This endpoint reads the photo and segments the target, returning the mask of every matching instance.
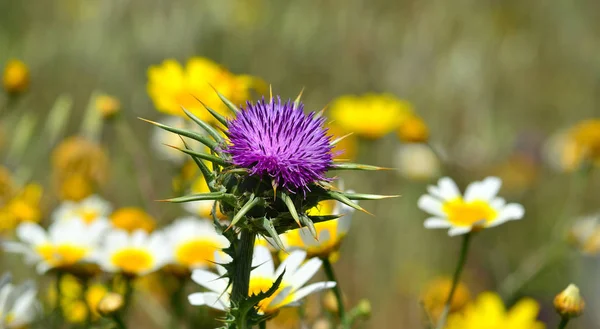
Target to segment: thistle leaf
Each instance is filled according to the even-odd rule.
[[[285,269],[278,277],[276,280],[268,290],[254,295],[254,294],[250,296],[242,302],[239,308],[243,315],[247,312],[261,301],[272,296],[279,288],[283,279],[285,273]]]
[[[265,217],[263,220],[262,224],[263,228],[267,231],[276,244],[280,249],[285,251],[285,247],[274,226],[272,222],[272,221]]]
[[[295,220],[299,227],[301,227],[300,219],[292,199],[285,193],[280,193],[280,199],[284,202],[287,207],[290,214],[294,220]]]
[[[234,104],[218,91],[215,87],[211,85],[211,86],[221,100],[232,113],[236,114],[240,112],[240,110]]]
[[[227,229],[228,230],[236,224],[255,206],[259,204],[262,200],[261,198],[256,198],[253,193],[247,202],[240,209],[234,216],[230,224]]]
[[[309,216],[311,215],[307,216],[311,221],[311,222],[316,223],[323,222],[340,218],[343,216],[341,215],[331,215],[313,216]]]
[[[202,193],[189,195],[162,200],[158,200],[161,201],[175,203],[182,203],[196,201],[219,200],[223,199],[226,195],[226,193],[220,192],[211,192],[207,193]]]
[[[337,162],[332,164],[330,169],[333,170],[354,170],[373,171],[384,170],[388,170],[391,168],[387,168],[375,166],[360,164],[344,162],[343,163]]]
[[[328,191],[327,194],[333,199],[345,204],[346,205],[357,210],[364,212],[368,214],[373,215],[367,211],[341,193],[333,191]]]
[[[228,162],[221,158],[217,156],[200,152],[193,151],[188,149],[182,149],[175,146],[170,145],[166,145],[168,146],[190,155],[197,157],[201,159],[206,160],[218,165],[225,167],[230,165]]]
[[[215,177],[213,173],[204,162],[199,159],[199,158],[195,156],[191,156],[193,160],[199,168],[203,175],[206,181],[209,188],[213,193],[215,190],[212,183],[215,179]],[[184,145],[187,150],[191,150],[187,143],[181,138],[182,141]]]
[[[340,137],[339,137],[332,141],[330,143],[331,146],[335,146],[336,145],[344,139],[354,134],[352,132]]]
[[[389,198],[393,198],[400,197],[400,195],[382,195],[370,194],[350,193],[344,193],[342,194],[350,200],[380,200]]]
[[[193,121],[205,130],[216,142],[220,143],[224,142],[224,138],[221,136],[217,130],[205,122],[200,119],[192,113],[187,110],[183,107],[182,108],[183,110],[186,115]],[[207,106],[202,103],[204,105],[205,109],[206,107]]]
[[[304,91],[304,88],[302,88],[300,92],[296,98],[294,102],[294,108],[298,108],[298,107],[300,103],[301,98]]]
[[[228,127],[228,122],[227,118],[214,110],[206,105],[206,104],[196,97],[194,96],[198,102],[200,102],[211,115],[224,126],[227,127]]]
[[[209,139],[202,135],[195,132],[190,131],[169,126],[160,123],[145,119],[139,117],[139,119],[152,124],[160,128],[173,133],[193,139],[207,146],[212,150],[216,150],[217,144],[216,142]]]
[[[301,221],[304,226],[306,226],[313,237],[317,240],[317,232],[315,227],[314,224],[309,217],[303,214],[300,218]]]

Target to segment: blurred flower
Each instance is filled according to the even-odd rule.
[[[66,321],[70,323],[84,323],[89,315],[88,308],[91,312],[92,320],[99,318],[99,303],[109,291],[109,287],[97,282],[93,283],[86,289],[82,282],[74,276],[66,274],[61,276],[61,280],[59,284],[61,293],[59,304]],[[48,297],[51,305],[56,305],[58,295],[56,289],[56,285],[50,285],[48,292]]]
[[[596,214],[577,219],[571,228],[568,235],[568,240],[584,254],[595,255],[600,251],[600,214]]]
[[[420,117],[413,115],[407,118],[400,123],[399,128],[397,132],[400,140],[407,143],[426,143],[429,138],[429,129],[424,121]]]
[[[11,172],[6,168],[0,165],[0,206],[7,202],[6,201],[12,197],[15,192],[16,188]]]
[[[474,302],[466,306],[463,312],[455,313],[449,316],[448,322],[446,329],[527,329],[541,329],[546,328],[542,322],[537,321],[539,306],[537,302],[531,299],[523,299],[507,311],[500,297],[496,293],[486,292],[479,295]]]
[[[26,185],[23,189],[16,194],[10,199],[6,201],[4,205],[0,207],[0,232],[13,229],[18,225],[25,222],[39,222],[41,219],[41,208],[40,204],[42,196],[42,188],[39,184],[31,183]]]
[[[101,299],[97,308],[100,315],[107,316],[113,314],[119,311],[123,307],[124,303],[124,299],[122,295],[113,292],[109,292]]]
[[[59,144],[52,152],[52,160],[53,174],[59,186],[61,196],[66,200],[78,201],[90,195],[94,190],[96,186],[104,184],[107,180],[108,174],[108,158],[103,148],[99,145],[82,137],[75,136],[66,139]]]
[[[440,162],[438,158],[428,145],[422,144],[414,144],[403,144],[398,146],[394,159],[394,165],[402,176],[412,180],[423,181],[438,177],[440,173]]]
[[[583,299],[580,294],[579,288],[575,284],[570,284],[567,288],[557,295],[554,300],[554,305],[557,312],[564,318],[569,318],[576,317],[580,316],[583,312],[585,307],[585,303]]]
[[[412,116],[413,110],[411,104],[406,101],[397,99],[396,97],[390,94],[366,94],[361,96],[348,95],[337,98],[331,105],[330,116],[332,120],[344,130],[348,132],[353,132],[362,137],[372,139],[377,139],[397,129],[402,122]]]
[[[600,119],[589,119],[581,122],[567,130],[559,132],[552,136],[545,145],[546,156],[551,165],[558,170],[571,171],[576,170],[585,164],[591,164],[596,166],[600,166]]]
[[[479,229],[497,226],[507,221],[521,219],[525,213],[522,205],[516,203],[506,204],[505,200],[496,196],[502,183],[498,177],[488,177],[483,180],[471,183],[467,188],[463,197],[452,179],[445,177],[439,180],[437,186],[428,186],[428,194],[421,196],[418,202],[419,208],[433,215],[425,221],[425,228],[449,228],[449,236],[464,234]]]
[[[156,225],[156,220],[142,209],[135,207],[123,207],[125,208],[120,208],[113,212],[110,216],[110,220],[112,224],[115,228],[121,229],[131,233],[136,230],[140,229],[145,231],[149,233],[153,231]]]
[[[28,88],[29,84],[29,70],[27,66],[24,62],[14,59],[10,59],[6,64],[4,69],[3,78],[3,86],[7,93],[12,94],[16,94],[24,92]]]
[[[357,136],[353,134],[345,137],[340,141],[336,144],[332,151],[335,159],[343,159],[351,161],[355,159],[357,153],[358,143]],[[332,136],[331,140],[333,141],[348,134],[340,127],[333,123],[331,123],[325,126],[328,130],[328,134]]]
[[[304,262],[307,253],[298,250],[290,252],[288,256],[275,271],[273,258],[268,248],[261,246],[255,246],[252,265],[253,269],[250,275],[249,294],[257,294],[268,290],[285,269],[282,282],[276,292],[271,296],[258,303],[259,314],[271,314],[283,307],[291,305],[312,293],[334,287],[336,282],[319,282],[303,287],[319,269],[322,263],[317,257]],[[204,305],[221,310],[226,310],[229,306],[229,295],[225,293],[228,288],[229,280],[222,276],[226,271],[218,265],[219,274],[200,269],[194,270],[192,280],[211,291],[209,292],[189,294],[189,300],[192,305]]]
[[[181,108],[185,108],[204,121],[213,122],[213,117],[207,112],[199,101],[203,102],[209,107],[224,115],[229,115],[228,111],[214,91],[213,87],[219,92],[235,104],[240,104],[250,98],[250,91],[263,83],[258,79],[243,75],[237,76],[208,58],[194,57],[189,60],[185,68],[175,60],[169,59],[164,61],[161,65],[151,66],[148,70],[148,79],[147,90],[157,109],[165,114],[185,116]]]
[[[108,222],[104,220],[96,221],[89,225],[78,219],[68,221],[61,221],[51,224],[47,231],[35,223],[23,223],[17,227],[16,234],[21,242],[4,242],[4,246],[8,252],[24,254],[26,262],[36,264],[38,272],[43,273],[50,269],[57,268],[72,271],[83,262],[93,262],[93,255],[97,251],[100,238],[109,226]]]
[[[345,237],[351,225],[352,215],[355,209],[338,202],[329,200],[327,201],[321,201],[318,205],[307,212],[309,216],[341,215],[341,218],[315,223],[314,226],[318,236],[316,240],[307,227],[291,230],[281,235],[282,240],[287,249],[291,250],[298,249],[304,250],[308,253],[308,257],[329,257],[331,261],[336,261],[338,257],[338,251],[342,241]]]
[[[38,313],[39,307],[37,299],[37,288],[33,282],[28,281],[20,285],[16,286],[11,283],[11,278],[9,274],[4,274],[0,280],[0,328],[12,329],[13,328],[18,329],[27,328],[35,319]]]
[[[494,174],[502,179],[504,188],[507,193],[514,192],[521,192],[530,187],[531,187],[539,175],[539,167],[537,162],[522,154],[516,153],[511,156],[504,162],[491,169]]]
[[[65,201],[56,208],[52,215],[53,221],[57,222],[60,221],[69,221],[75,219],[80,219],[89,224],[101,219],[107,219],[113,209],[109,202],[96,195],[92,195],[79,202],[69,201]]]
[[[171,262],[179,266],[189,269],[209,267],[213,267],[215,262],[215,252],[230,246],[229,240],[222,235],[216,232],[212,221],[201,219],[194,217],[186,217],[177,220],[167,227],[164,230],[168,245],[167,249],[171,250]]]
[[[442,314],[452,286],[452,279],[448,277],[440,277],[428,283],[421,295],[421,299],[428,314],[436,323],[441,315]],[[450,311],[451,313],[459,311],[470,301],[471,297],[469,289],[463,282],[459,282],[450,305]]]
[[[338,313],[338,305],[337,298],[332,290],[330,290],[323,294],[322,301],[323,308],[329,312],[336,314]],[[347,300],[346,295],[342,293],[342,298],[344,306],[345,305],[347,305]]]
[[[121,110],[121,106],[120,101],[116,98],[109,95],[103,94],[96,97],[95,102],[95,106],[96,108],[104,119],[109,119],[115,116]]]
[[[103,246],[96,256],[96,260],[103,270],[107,272],[121,272],[127,275],[134,276],[147,274],[159,269],[168,262],[170,256],[168,248],[165,248],[166,242],[163,232],[154,232],[149,234],[142,230],[138,230],[130,234],[122,230],[112,230],[106,235]]]

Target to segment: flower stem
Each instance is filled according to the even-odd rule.
[[[459,258],[458,262],[453,278],[451,289],[447,300],[446,301],[443,311],[436,327],[438,329],[443,329],[446,323],[447,317],[449,313],[451,304],[456,290],[460,281],[460,277],[464,268],[466,261],[471,238],[472,236],[472,231],[464,235]]]
[[[336,284],[332,289],[336,298],[338,309],[338,314],[341,322],[343,326],[346,326],[347,324],[345,320],[346,315],[345,312],[342,294],[340,289],[338,280],[336,278],[333,267],[332,267],[331,263],[327,257],[321,258],[323,264],[323,268],[329,281],[337,282]]]
[[[117,313],[115,313],[112,317],[112,318],[116,325],[118,329],[127,329],[127,327],[121,316]]]
[[[248,229],[245,228],[241,230],[240,240],[235,254],[236,270],[234,276],[232,279],[232,288],[231,299],[232,305],[238,305],[249,296],[249,291],[250,274],[252,267],[252,262],[254,246],[256,237],[257,234]],[[246,314],[242,314],[240,318],[236,319],[238,325],[238,329],[245,329],[249,328],[246,319]]]
[[[262,321],[264,322],[260,322],[259,325],[259,329],[265,329],[267,328],[266,323],[266,321]]]
[[[562,329],[566,328],[568,323],[570,319],[567,317],[562,317],[560,322],[558,326],[558,329]]]
[[[56,280],[55,284],[56,294],[56,303],[54,307],[54,311],[56,319],[57,325],[56,327],[59,328],[62,326],[62,322],[64,319],[61,302],[62,298],[61,283],[64,273],[61,271],[57,271],[56,274]]]

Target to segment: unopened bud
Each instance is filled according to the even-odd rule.
[[[356,307],[356,308],[359,314],[363,317],[367,318],[371,316],[371,312],[372,310],[370,302],[366,299],[361,299]]]
[[[109,292],[102,298],[98,304],[97,308],[100,315],[107,316],[113,314],[120,310],[124,304],[124,298],[119,293]]]
[[[583,312],[585,307],[585,303],[583,299],[580,294],[579,288],[575,284],[570,284],[567,288],[556,296],[554,300],[554,305],[557,312],[563,317],[569,318],[576,317],[580,316]]]
[[[99,112],[104,119],[109,119],[115,116],[119,111],[121,107],[119,100],[111,96],[107,95],[99,95],[95,101],[96,107]]]
[[[28,68],[25,63],[19,60],[13,60],[8,61],[5,67],[3,75],[3,85],[5,90],[10,94],[16,94],[24,92],[28,88],[29,84],[29,72]]]
[[[337,313],[338,311],[338,304],[337,299],[333,291],[330,290],[326,293],[325,293],[322,300],[324,308],[328,311],[332,313]],[[346,303],[346,299],[344,295],[342,295],[342,299],[344,303],[345,305]]]

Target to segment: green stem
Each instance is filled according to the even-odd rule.
[[[231,301],[232,305],[238,305],[249,296],[250,273],[252,268],[252,259],[256,235],[257,234],[248,229],[245,228],[241,230],[240,239],[235,257],[236,269],[232,282]],[[245,329],[249,328],[246,319],[246,314],[242,314],[240,318],[236,319],[238,324],[238,329]]]
[[[178,278],[178,286],[171,296],[170,300],[173,313],[172,319],[173,325],[172,327],[178,327],[179,322],[186,319],[186,312],[184,300],[185,298],[185,286],[186,282],[185,278]]]
[[[59,271],[57,272],[56,273],[56,280],[55,284],[56,294],[56,303],[54,306],[54,311],[56,319],[56,328],[60,328],[64,319],[64,317],[61,305],[62,293],[61,287],[61,283],[64,273],[60,271]]]
[[[133,277],[129,275],[125,274],[123,275],[125,282],[124,302],[123,311],[123,315],[127,314],[131,306],[133,295],[133,283],[134,277]]]
[[[115,313],[112,317],[112,318],[116,325],[118,329],[127,329],[127,327],[124,321],[120,315],[118,314],[120,313]]]
[[[447,317],[450,311],[450,307],[456,290],[460,281],[460,277],[464,268],[466,261],[469,247],[471,239],[473,233],[470,232],[464,235],[459,258],[458,262],[453,278],[451,289],[449,295],[447,299],[442,313],[439,320],[436,328],[440,329],[444,328],[446,323]]]
[[[260,322],[259,325],[259,329],[265,329],[267,328],[266,321],[262,321],[264,322]]]
[[[337,282],[336,284],[332,289],[336,298],[338,309],[338,313],[340,321],[345,328],[347,326],[345,319],[346,316],[344,306],[342,294],[340,289],[338,280],[336,278],[333,267],[332,267],[331,263],[327,257],[321,258],[323,264],[323,268],[329,281]]]
[[[88,302],[87,298],[87,294],[89,286],[89,280],[85,277],[82,281],[82,299],[86,309],[86,314],[85,325],[86,329],[91,327],[92,317],[93,316],[91,307]]]
[[[566,328],[567,325],[570,319],[567,317],[562,317],[558,327],[558,329],[562,329]]]

